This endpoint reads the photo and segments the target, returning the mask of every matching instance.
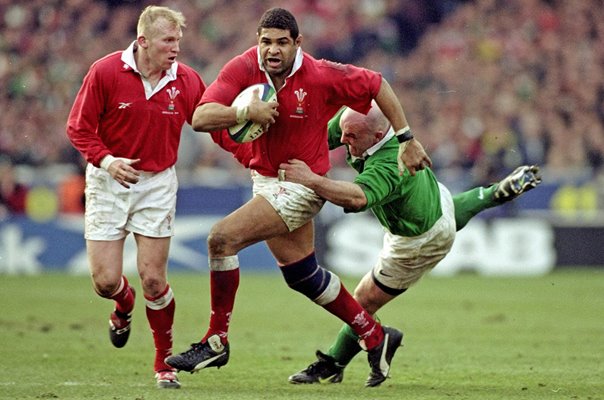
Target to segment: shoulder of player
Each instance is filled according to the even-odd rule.
[[[355,66],[351,64],[342,63],[330,60],[324,59],[317,59],[311,56],[304,52],[304,64],[308,64],[319,70],[328,72],[332,71],[337,72],[337,71],[346,72],[352,69],[356,69],[361,68]]]
[[[316,59],[305,53],[305,58],[299,72],[304,76],[312,76],[312,80],[315,84],[320,85],[326,84],[331,85],[337,80],[338,81],[345,82],[342,80],[357,74],[362,71],[370,71],[364,68],[355,66],[351,64],[344,64],[324,59]]]
[[[223,79],[230,80],[234,77],[238,80],[244,77],[249,77],[257,75],[261,72],[259,67],[257,54],[254,46],[246,51],[230,59],[221,69],[216,80]]]
[[[397,141],[396,137],[392,137],[381,146],[374,154],[374,155],[378,155],[381,157],[389,157],[389,154],[394,153],[398,154],[399,146],[398,139]],[[394,162],[396,163],[396,156]]]
[[[234,92],[233,98],[238,93],[247,87],[257,83],[264,83],[266,80],[264,72],[260,70],[257,57],[256,47],[252,47],[245,52],[233,58],[225,64],[218,74],[217,78],[209,84],[208,88],[209,92],[216,91],[230,90]]]
[[[394,152],[389,150],[380,149],[372,155],[365,160],[365,170],[376,168],[379,169],[398,170],[398,165],[397,158],[398,152]]]
[[[370,156],[366,159],[365,164],[365,168],[373,167],[389,169],[394,169],[398,170],[398,163],[397,159],[398,155],[398,148],[399,146],[397,140],[394,138],[387,142]]]
[[[92,63],[87,73],[87,79],[89,82],[95,82],[99,83],[103,82],[108,83],[114,82],[119,79],[120,73],[131,69],[121,59],[122,51],[117,51],[106,55]]]
[[[114,68],[117,66],[122,67],[123,62],[121,61],[121,57],[122,51],[117,51],[106,55],[98,59],[91,64],[91,69],[97,69]]]

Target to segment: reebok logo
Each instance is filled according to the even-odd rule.
[[[119,109],[125,109],[130,107],[132,103],[120,102],[118,108]]]

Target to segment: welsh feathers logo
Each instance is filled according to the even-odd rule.
[[[357,325],[362,328],[366,327],[369,323],[364,314],[365,313],[358,313],[354,318],[352,325]]]
[[[307,96],[307,92],[305,92],[303,88],[301,88],[294,91],[295,94],[297,99],[297,104],[296,113],[299,114],[304,114],[304,110],[303,106],[305,97]]]
[[[273,197],[276,201],[279,197],[280,196],[287,196],[288,194],[287,190],[284,188],[280,186],[278,191],[277,192],[272,194]]]
[[[173,111],[175,108],[174,101],[176,97],[180,94],[180,91],[173,86],[173,87],[170,88],[166,90],[168,94],[170,101],[168,108],[169,111]]]

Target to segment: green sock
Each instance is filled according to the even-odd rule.
[[[458,232],[468,223],[470,219],[483,210],[499,205],[499,203],[495,202],[493,194],[497,185],[493,185],[486,188],[484,187],[478,187],[453,196],[453,200],[455,209],[455,218]]]
[[[345,366],[362,350],[358,342],[358,337],[348,325],[343,325],[338,334],[334,342],[329,349],[327,354],[333,357],[339,366]]]

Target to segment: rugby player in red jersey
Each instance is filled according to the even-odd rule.
[[[163,361],[172,352],[172,330],[175,308],[174,295],[167,281],[167,262],[171,236],[173,232],[178,182],[174,168],[183,124],[192,122],[193,113],[205,89],[203,80],[192,68],[176,61],[185,20],[181,13],[165,7],[149,6],[143,10],[138,20],[137,39],[125,50],[112,53],[98,60],[91,66],[75,99],[67,124],[67,134],[73,145],[87,159],[86,178],[85,235],[93,287],[99,296],[114,300],[115,308],[110,317],[109,333],[112,344],[119,348],[125,346],[130,333],[132,313],[136,295],[123,273],[123,254],[125,237],[132,231],[137,247],[137,266],[146,305],[146,314],[153,336],[156,350],[154,368],[158,388],[180,388],[175,370]]]
[[[250,144],[251,150],[248,162],[252,174],[254,198],[213,226],[208,239],[211,299],[211,314],[209,328],[198,344],[194,343],[188,351],[167,358],[165,362],[177,369],[193,372],[208,367],[220,367],[227,363],[229,356],[228,328],[239,282],[238,252],[254,243],[266,241],[288,285],[342,320],[359,336],[362,347],[367,350],[371,370],[367,383],[369,387],[379,385],[386,377],[390,362],[402,340],[402,333],[393,328],[381,326],[349,293],[336,275],[318,265],[315,257],[313,218],[320,210],[325,201],[308,187],[279,179],[279,165],[291,159],[304,160],[316,174],[323,175],[330,169],[327,142],[327,122],[344,105],[363,113],[368,112],[374,98],[399,136],[400,147],[399,162],[412,174],[432,164],[420,143],[411,135],[402,107],[390,86],[379,73],[358,67],[316,59],[301,50],[302,39],[295,18],[288,10],[274,8],[265,12],[260,20],[257,32],[258,44],[228,62],[204,94],[193,118],[194,130],[209,131],[230,127],[248,119],[268,127],[264,134]],[[256,83],[270,83],[277,92],[277,102],[266,103],[255,99],[246,107],[231,107],[232,101],[244,89]]]

